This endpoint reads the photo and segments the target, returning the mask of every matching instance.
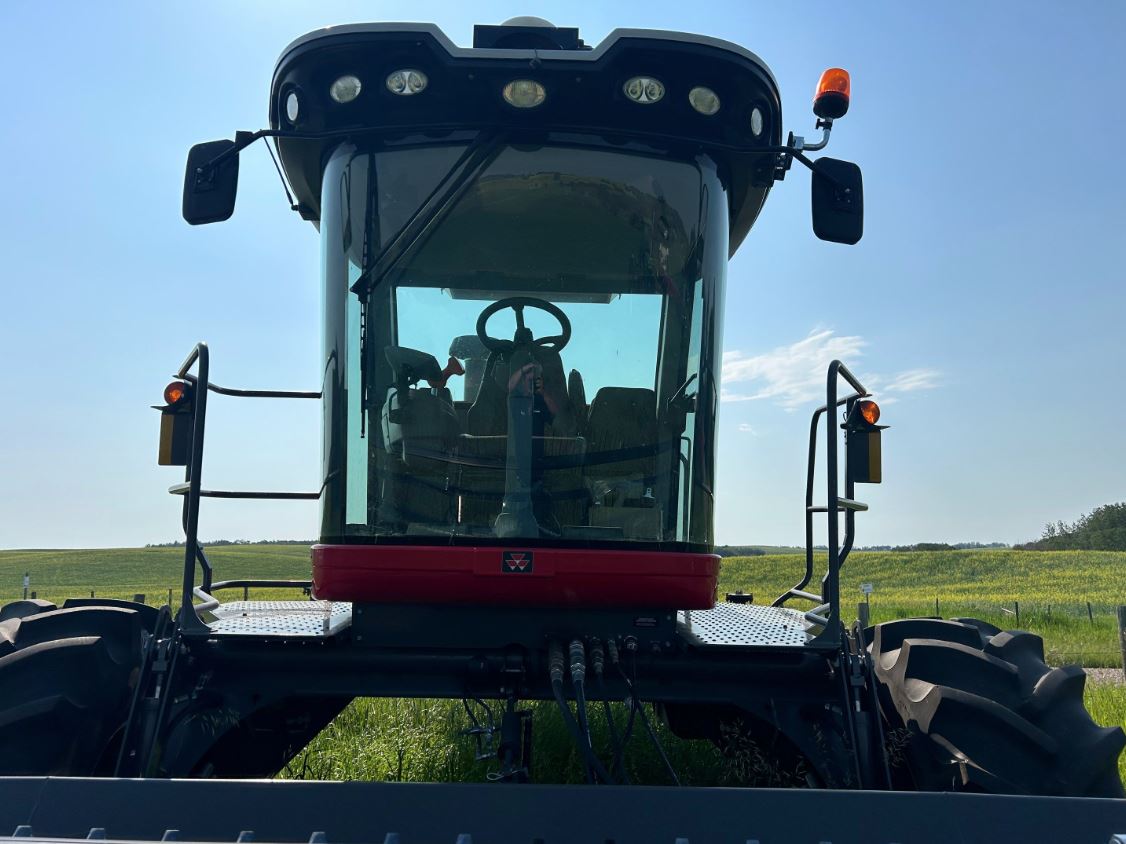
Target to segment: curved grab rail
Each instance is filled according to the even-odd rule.
[[[209,630],[198,614],[215,609],[220,604],[210,593],[212,589],[228,587],[241,581],[213,582],[213,570],[198,540],[198,528],[200,501],[204,497],[272,499],[317,499],[322,493],[252,492],[202,490],[202,461],[208,392],[237,397],[320,399],[323,393],[316,391],[250,390],[224,387],[211,382],[209,378],[209,350],[206,342],[198,342],[178,369],[175,376],[197,386],[206,384],[206,389],[197,389],[192,407],[192,441],[183,484],[174,485],[169,491],[184,496],[182,521],[185,534],[185,552],[179,625],[182,632],[205,633]],[[195,567],[198,562],[203,574],[203,581],[200,587],[195,586]],[[194,604],[195,599],[202,600],[202,604]]]
[[[825,622],[826,629],[835,628],[839,619],[839,571],[852,549],[854,540],[855,514],[860,507],[854,500],[854,482],[846,476],[844,497],[839,496],[838,435],[834,425],[826,424],[827,501],[824,507],[814,505],[814,494],[818,433],[822,416],[839,407],[851,408],[856,401],[871,395],[857,377],[840,360],[834,360],[828,367],[825,404],[815,410],[810,424],[805,501],[805,536],[806,544],[805,569],[801,580],[774,601],[771,606],[782,606],[791,598],[804,598],[820,605],[809,613],[816,615],[816,623]],[[814,575],[814,545],[813,514],[826,511],[828,522],[828,563],[820,595],[804,591]],[[855,392],[842,398],[838,397],[839,381],[842,377]],[[842,544],[839,539],[839,512],[845,511],[845,536]],[[831,611],[827,617],[819,615],[826,608]]]

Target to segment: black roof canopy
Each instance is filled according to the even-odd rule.
[[[649,30],[617,29],[593,49],[580,46],[576,49],[464,48],[454,45],[436,25],[415,23],[371,23],[324,28],[301,37],[287,47],[278,62],[271,87],[270,127],[307,133],[332,132],[332,137],[316,139],[284,137],[277,140],[282,163],[304,216],[318,220],[322,169],[328,153],[343,140],[340,131],[359,144],[438,143],[472,131],[501,130],[529,143],[552,134],[596,136],[622,149],[633,143],[681,157],[706,153],[716,161],[728,192],[730,208],[730,250],[733,254],[754,222],[774,180],[777,153],[756,150],[781,144],[781,109],[776,81],[761,59],[738,45],[705,36]],[[542,83],[546,94],[541,106],[516,109],[502,98],[503,86],[518,78]],[[636,76],[657,77],[665,87],[664,96],[656,103],[640,104],[624,95],[625,81]],[[413,96],[394,95],[385,84],[389,73],[404,69],[420,70],[427,78],[426,89]],[[329,94],[333,81],[348,74],[362,80],[360,96],[347,103],[335,102]],[[699,113],[689,103],[689,91],[700,85],[717,93],[721,106],[713,116]],[[299,107],[296,120],[290,121],[286,103],[294,93]],[[757,137],[752,130],[752,113],[757,108],[761,124]]]

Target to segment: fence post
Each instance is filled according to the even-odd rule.
[[[1015,615],[1015,619],[1018,629],[1020,625],[1020,612],[1019,601],[1014,601]]]
[[[1093,615],[1091,602],[1089,600],[1086,602],[1087,606],[1088,614],[1090,623],[1094,624],[1093,619]]]
[[[935,616],[941,618],[941,614],[939,606],[939,599],[936,595],[935,600]]]
[[[862,602],[858,604],[858,616],[861,627],[867,629],[870,625],[870,608],[868,602]]]
[[[168,592],[167,604],[170,608],[172,605],[172,594],[173,590],[169,587]]]
[[[243,598],[244,602],[249,600],[249,587],[244,585],[243,590]]]
[[[1121,605],[1117,607],[1117,619],[1119,640],[1122,652],[1123,668],[1124,676],[1126,676],[1126,606]]]

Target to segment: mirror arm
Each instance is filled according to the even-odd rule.
[[[820,141],[815,143],[806,143],[804,137],[790,135],[790,145],[799,151],[818,151],[824,149],[828,144],[833,123],[832,118],[824,118],[818,119],[815,127],[822,130],[822,137]]]
[[[240,131],[235,132],[234,144],[206,163],[196,169],[197,181],[202,181],[204,177],[228,159],[237,155],[244,149],[259,138],[281,134],[278,130],[260,130],[256,132]]]

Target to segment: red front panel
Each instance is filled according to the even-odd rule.
[[[319,599],[360,602],[567,607],[631,607],[655,609],[709,609],[714,606],[720,559],[717,555],[662,552],[431,546],[314,545],[312,550],[314,595]]]

